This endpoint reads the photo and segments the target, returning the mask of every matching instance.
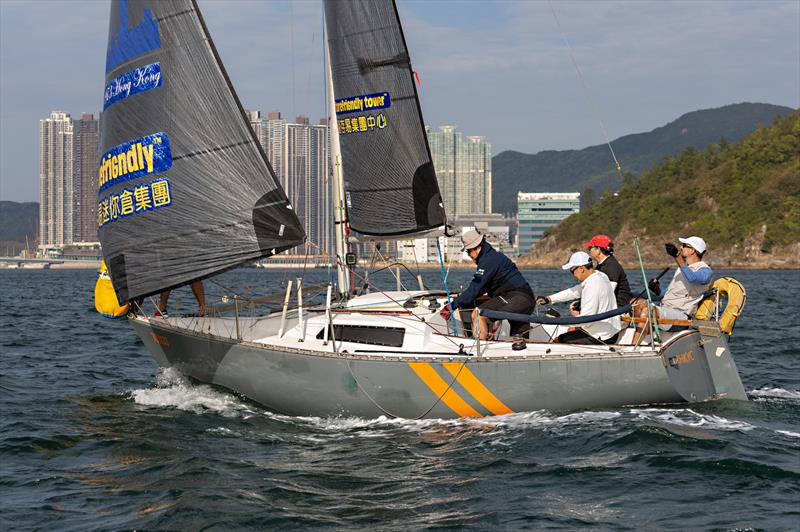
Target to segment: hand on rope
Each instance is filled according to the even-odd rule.
[[[551,301],[549,297],[544,296],[540,296],[536,298],[536,305],[542,306],[543,305],[549,304]]]

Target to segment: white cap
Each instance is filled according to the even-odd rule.
[[[483,240],[483,236],[476,230],[469,230],[464,233],[461,237],[462,243],[463,244],[462,251],[472,249],[480,245]]]
[[[569,270],[575,267],[581,266],[585,266],[591,263],[591,259],[587,253],[582,251],[572,253],[568,263],[563,265],[562,268],[564,270]]]
[[[688,244],[698,252],[703,254],[707,248],[706,242],[701,238],[697,236],[691,236],[687,238],[680,238],[678,239],[681,243]]]

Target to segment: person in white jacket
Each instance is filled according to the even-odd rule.
[[[580,298],[580,315],[585,316],[603,313],[617,308],[617,304],[613,286],[608,277],[602,272],[595,270],[591,259],[586,252],[575,252],[570,258],[568,263],[561,267],[565,270],[569,270],[576,278],[580,284],[548,296],[540,297],[536,303],[543,304],[558,302],[564,302]],[[619,332],[622,328],[620,316],[614,316],[600,321],[587,323],[576,329],[559,335],[557,339],[558,343],[587,344],[605,344],[614,343],[618,340]]]

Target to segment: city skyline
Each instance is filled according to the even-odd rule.
[[[95,242],[97,229],[96,198],[98,183],[97,160],[99,156],[99,121],[90,113],[83,113],[79,119],[73,119],[70,112],[52,111],[49,117],[40,119],[39,245],[41,249],[68,245],[78,242]],[[311,124],[308,117],[300,114],[291,121],[283,117],[280,111],[270,111],[265,117],[260,110],[245,110],[245,116],[306,231],[310,244],[309,255],[333,253],[332,186],[329,131],[326,118],[320,118],[318,124]],[[438,131],[426,124],[425,129],[431,147],[432,159],[447,212],[452,220],[459,216],[491,213],[491,145],[483,136],[465,136],[453,126],[439,126]],[[287,254],[304,254],[305,250],[296,248]]]
[[[758,101],[799,107],[800,4],[796,2],[742,2],[641,2],[553,3],[611,138],[653,129],[689,111],[744,101]],[[593,112],[584,95],[546,2],[425,2],[397,1],[415,70],[419,73],[421,105],[426,123],[455,123],[465,131],[478,131],[492,140],[495,154],[510,149],[532,153],[545,149],[572,149],[604,142]],[[54,101],[78,113],[95,112],[101,103],[102,73],[106,52],[106,30],[74,32],[72,28],[107,19],[108,4],[101,2],[20,2],[6,0],[0,3],[0,106],[3,110],[0,152],[0,195],[5,199],[28,201],[36,199],[36,132],[31,123],[51,110]],[[321,7],[315,2],[224,2],[200,0],[200,7],[241,101],[255,108],[280,108],[316,116],[324,114],[324,87],[321,46]]]

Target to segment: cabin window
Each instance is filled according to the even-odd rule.
[[[335,339],[336,342],[349,342],[392,347],[402,347],[405,333],[405,328],[399,328],[372,326],[348,325],[335,324],[332,334],[329,328],[329,339]],[[317,339],[323,339],[324,335],[324,329],[321,329],[316,336]]]

